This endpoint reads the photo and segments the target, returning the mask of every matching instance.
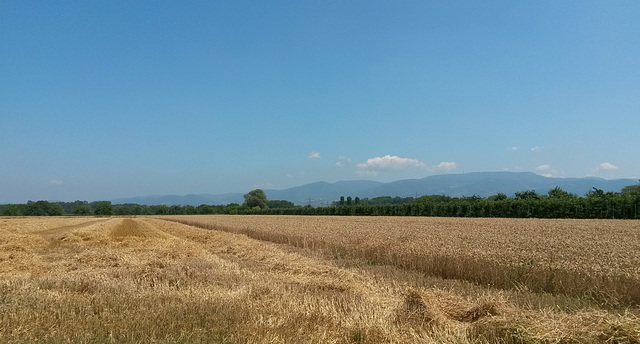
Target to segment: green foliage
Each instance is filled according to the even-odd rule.
[[[561,189],[560,187],[556,186],[555,188],[548,191],[548,196],[551,198],[557,198],[562,199],[573,198],[577,197],[577,196]]]
[[[587,197],[590,198],[603,198],[606,196],[605,192],[601,189],[600,189],[593,187],[593,190],[592,190],[587,193]]]
[[[24,209],[24,216],[59,216],[64,214],[64,211],[60,204],[48,202],[48,201],[41,200],[35,202],[29,201]]]
[[[442,195],[427,195],[419,198],[407,197],[378,197],[370,199],[349,196],[346,200],[342,197],[327,207],[296,206],[289,201],[277,200],[269,201],[262,190],[254,190],[244,196],[246,201],[242,206],[236,203],[225,205],[209,205],[203,204],[197,207],[175,205],[169,206],[165,205],[111,204],[111,202],[90,202],[82,201],[53,203],[45,201],[29,202],[25,204],[10,204],[0,205],[0,216],[47,216],[67,214],[86,215],[133,215],[240,214],[298,215],[371,216],[434,216],[483,217],[526,217],[549,218],[597,218],[640,219],[640,184],[623,188],[620,192],[608,192],[595,188],[583,197],[569,193],[557,187],[548,191],[547,195],[540,195],[531,190],[516,193],[516,198],[509,198],[502,192],[484,199],[478,196],[464,197],[453,197]]]
[[[623,188],[622,188],[620,193],[624,195],[640,195],[640,184],[636,184],[638,185],[630,185]]]
[[[25,205],[21,204],[8,204],[4,205],[0,205],[0,216],[25,216]]]
[[[196,208],[198,214],[216,214],[215,209],[213,206],[204,204],[202,204]]]
[[[535,190],[527,190],[525,191],[516,192],[515,194],[515,198],[518,199],[525,200],[536,199],[540,199],[540,195],[537,194]]]
[[[267,207],[270,209],[293,208],[294,208],[295,204],[289,201],[283,200],[268,200],[267,203]]]
[[[362,199],[356,196],[356,197],[352,199],[352,205],[358,206],[359,205],[369,205],[367,206],[379,205],[402,204],[411,203],[416,200],[412,197],[396,197],[384,196],[372,198],[371,199],[367,198]],[[346,202],[344,196],[341,196],[339,201],[332,202],[332,206],[342,206],[349,205],[348,200],[349,202],[350,195]]]
[[[125,204],[118,204],[112,205],[114,215],[151,215],[155,214],[150,207],[146,205],[141,205],[129,203]]]
[[[508,197],[506,194],[502,193],[497,193],[499,194],[493,195],[488,197],[488,200],[495,201],[503,201],[509,198]]]
[[[266,195],[263,190],[259,189],[255,189],[244,195],[245,201],[243,205],[249,208],[253,208],[258,207],[261,209],[268,209],[267,203],[267,199]]]
[[[73,213],[75,214],[73,215],[83,216],[87,216],[91,215],[91,210],[89,206],[87,205],[82,205],[75,209]]]
[[[110,201],[103,201],[99,202],[96,202],[96,206],[94,210],[94,214],[96,215],[103,216],[108,216],[113,215],[113,209],[112,205]]]

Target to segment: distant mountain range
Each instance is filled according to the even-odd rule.
[[[548,190],[557,186],[566,191],[582,196],[594,187],[607,191],[619,191],[625,186],[638,184],[636,179],[622,179],[610,180],[592,177],[578,178],[550,178],[527,172],[477,172],[473,173],[436,175],[418,179],[409,179],[385,183],[365,180],[342,181],[333,183],[317,182],[281,190],[264,190],[269,200],[287,200],[299,205],[310,204],[314,206],[328,205],[342,196],[369,198],[384,196],[403,197],[430,195],[445,195],[457,197],[477,195],[484,198],[501,192],[512,198],[517,191],[534,190],[540,194],[546,194]],[[114,204],[132,203],[148,205],[189,205],[243,203],[243,193],[227,193],[223,194],[191,194],[183,196],[170,195],[143,196],[128,198],[121,198],[112,200]]]

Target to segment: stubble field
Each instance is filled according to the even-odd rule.
[[[640,288],[640,223],[636,221],[610,221],[341,217],[227,216],[180,216],[156,218],[0,218],[0,342],[81,343],[161,342],[166,343],[410,343],[585,342],[640,343],[640,314],[638,303]]]

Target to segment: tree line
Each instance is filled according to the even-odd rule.
[[[554,218],[593,218],[636,219],[640,218],[640,185],[632,185],[623,188],[620,192],[606,192],[595,187],[582,197],[556,187],[541,195],[533,190],[517,191],[512,198],[500,193],[484,198],[478,196],[464,197],[454,197],[443,195],[428,195],[417,198],[409,197],[380,197],[371,199],[355,197],[341,198],[328,207],[303,207],[272,209],[267,208],[253,209],[248,213],[263,214],[287,215],[392,216],[426,216],[459,217]]]
[[[632,185],[624,188],[619,192],[608,192],[595,188],[583,196],[572,194],[557,187],[542,195],[533,190],[517,191],[512,198],[502,193],[483,198],[478,196],[464,197],[454,197],[442,195],[428,195],[417,198],[411,197],[389,197],[363,198],[347,196],[335,201],[329,206],[322,207],[300,206],[284,200],[269,200],[261,189],[253,190],[244,195],[244,204],[232,203],[225,205],[160,205],[114,204],[108,201],[90,202],[83,201],[67,202],[30,201],[25,204],[10,204],[0,205],[0,216],[50,216],[73,215],[89,216],[132,215],[185,215],[208,214],[255,214],[276,215],[403,216],[477,217],[544,218],[601,218],[634,219],[640,218],[640,185]]]
[[[253,212],[261,206],[266,209],[295,208],[294,203],[283,200],[269,200],[265,199],[265,204],[260,203],[256,206],[251,200],[242,204],[232,203],[225,205],[211,205],[203,204],[198,206],[184,205],[141,205],[132,203],[122,204],[113,204],[109,201],[98,201],[94,202],[80,201],[69,202],[29,201],[25,204],[8,204],[0,205],[0,216],[60,216],[67,215],[90,216],[109,216],[114,215],[118,216],[137,215],[184,215],[207,214],[245,214]]]

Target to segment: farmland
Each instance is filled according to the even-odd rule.
[[[588,294],[604,302],[640,304],[640,253],[640,221],[514,219],[378,217],[347,217],[247,216],[238,218],[231,216],[176,216],[168,219],[209,229],[219,229],[245,234],[253,238],[302,247],[323,248],[340,255],[356,256],[374,263],[388,264],[420,271],[446,278],[455,278],[503,287],[516,284],[536,291],[575,294]]]
[[[104,218],[82,217],[50,218],[0,218],[0,343],[116,342],[206,343],[380,343],[613,342],[636,343],[640,340],[639,282],[640,278],[640,225],[639,221],[579,220],[262,216],[175,216],[146,218]]]

